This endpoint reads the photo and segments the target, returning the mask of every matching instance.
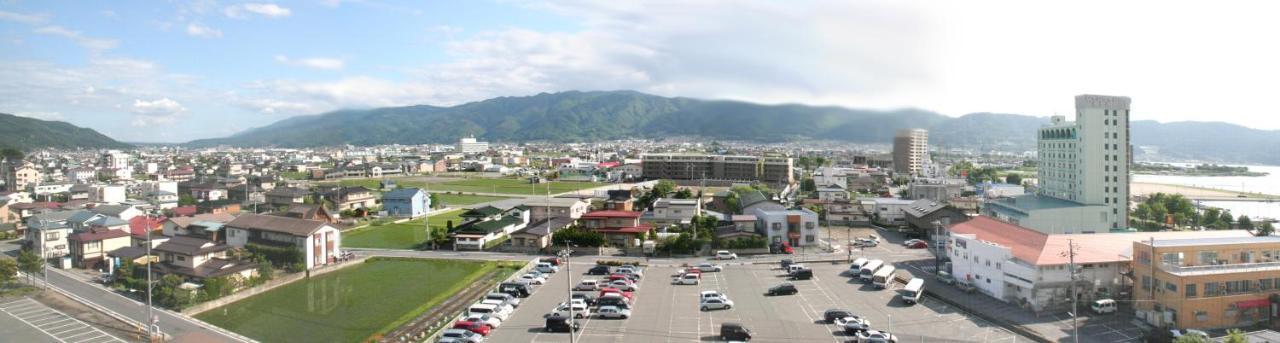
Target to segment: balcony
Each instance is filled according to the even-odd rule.
[[[1280,271],[1280,262],[1264,262],[1262,263],[1245,263],[1231,264],[1211,265],[1189,266],[1182,266],[1166,263],[1162,263],[1160,269],[1171,274],[1182,276],[1188,276],[1256,272]]]

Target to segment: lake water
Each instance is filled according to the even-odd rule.
[[[1251,171],[1266,172],[1270,175],[1256,177],[1234,176],[1225,176],[1221,177],[1207,176],[1142,175],[1133,175],[1133,182],[1172,184],[1236,191],[1260,193],[1275,195],[1280,195],[1280,166],[1246,166]],[[1233,215],[1245,214],[1254,217],[1280,218],[1280,202],[1205,201],[1204,201],[1200,204],[1230,210]],[[1181,165],[1176,163],[1170,163],[1176,165]]]

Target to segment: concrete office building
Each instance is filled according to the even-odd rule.
[[[923,129],[907,129],[898,131],[894,138],[893,145],[893,157],[894,171],[899,173],[918,175],[922,173],[926,162],[928,151],[928,131]]]
[[[782,157],[734,156],[726,155],[673,154],[647,154],[641,156],[643,179],[667,179],[681,181],[694,181],[699,180],[741,182],[762,182],[778,189],[785,188],[781,186],[794,184],[793,163],[792,158]]]
[[[994,200],[988,203],[986,214],[1023,226],[1051,233],[1086,233],[1105,232],[1128,227],[1129,169],[1130,162],[1129,125],[1130,98],[1126,97],[1091,95],[1076,96],[1076,117],[1074,122],[1067,122],[1063,116],[1052,116],[1051,123],[1038,131],[1038,154],[1040,161],[1038,171],[1039,186],[1036,193]]]
[[[1131,263],[1135,281],[1134,294],[1136,316],[1154,326],[1185,329],[1209,329],[1251,327],[1259,324],[1276,329],[1280,323],[1280,249],[1280,237],[1272,236],[1256,237],[1245,235],[1240,237],[1227,237],[1211,239],[1164,239],[1158,238],[1133,242],[1132,247],[1135,257]]]
[[[489,147],[489,143],[487,142],[478,141],[473,135],[468,137],[460,138],[456,147],[458,152],[465,154],[482,153],[488,151]]]

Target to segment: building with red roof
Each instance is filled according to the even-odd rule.
[[[958,281],[972,284],[982,293],[1038,311],[1070,307],[1069,250],[1074,250],[1074,262],[1078,271],[1078,293],[1082,301],[1117,297],[1122,293],[1131,293],[1134,283],[1130,276],[1134,242],[1152,239],[1207,239],[1251,236],[1244,230],[1142,232],[1091,234],[1049,234],[986,216],[978,216],[968,221],[949,226],[946,253],[951,260],[951,272]]]
[[[585,213],[580,219],[584,228],[604,234],[606,240],[615,246],[632,248],[640,246],[640,238],[653,230],[652,226],[639,222],[643,212],[632,211],[603,210]]]

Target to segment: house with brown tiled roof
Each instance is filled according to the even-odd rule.
[[[279,216],[254,214],[243,214],[225,225],[227,243],[234,247],[244,247],[250,244],[279,247],[292,247],[303,252],[306,270],[336,262],[341,256],[341,232],[327,222]]]

